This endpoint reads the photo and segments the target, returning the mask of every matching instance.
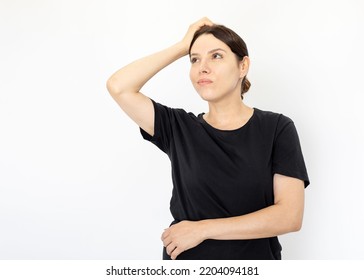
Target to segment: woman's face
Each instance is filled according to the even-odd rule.
[[[190,76],[191,81],[195,89],[204,100],[211,102],[219,101],[233,94],[237,94],[240,99],[241,85],[242,79],[247,73],[247,67],[245,59],[243,61],[239,61],[237,57],[225,43],[215,37],[211,34],[204,34],[197,38],[191,49],[190,56],[191,63]]]

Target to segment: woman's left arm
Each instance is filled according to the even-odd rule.
[[[270,206],[254,212],[245,215],[227,218],[212,219],[197,221],[183,221],[166,229],[162,235],[162,240],[168,254],[174,259],[181,253],[196,246],[207,239],[224,240],[231,240],[254,239],[271,237],[281,235],[290,232],[299,231],[302,224],[304,208],[304,182],[298,179],[277,174],[275,174],[273,179],[274,199],[274,204]]]

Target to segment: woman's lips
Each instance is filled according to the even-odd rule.
[[[197,83],[200,85],[207,85],[212,83],[213,82],[209,79],[199,79]]]

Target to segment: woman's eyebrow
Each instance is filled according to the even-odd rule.
[[[226,51],[224,49],[220,48],[215,48],[217,49],[213,49],[209,51],[208,50],[208,54],[214,53],[214,52],[218,51],[222,51],[226,53]],[[190,56],[194,56],[199,55],[198,53],[191,53]]]

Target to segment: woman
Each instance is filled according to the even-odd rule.
[[[243,96],[250,86],[247,76],[250,61],[245,43],[235,32],[223,26],[214,24],[206,17],[190,26],[184,38],[176,44],[164,50],[136,61],[124,67],[111,76],[107,83],[107,87],[111,95],[124,111],[140,126],[143,137],[156,145],[170,157],[172,168],[173,190],[170,207],[174,220],[169,228],[165,229],[161,237],[164,245],[163,259],[281,259],[281,246],[276,236],[290,232],[297,231],[301,228],[304,206],[304,189],[309,182],[295,126],[289,118],[279,114],[248,107],[242,102]],[[209,112],[197,116],[180,109],[172,109],[155,102],[140,92],[144,84],[163,68],[189,53],[191,62],[190,78],[197,92],[208,104]]]

